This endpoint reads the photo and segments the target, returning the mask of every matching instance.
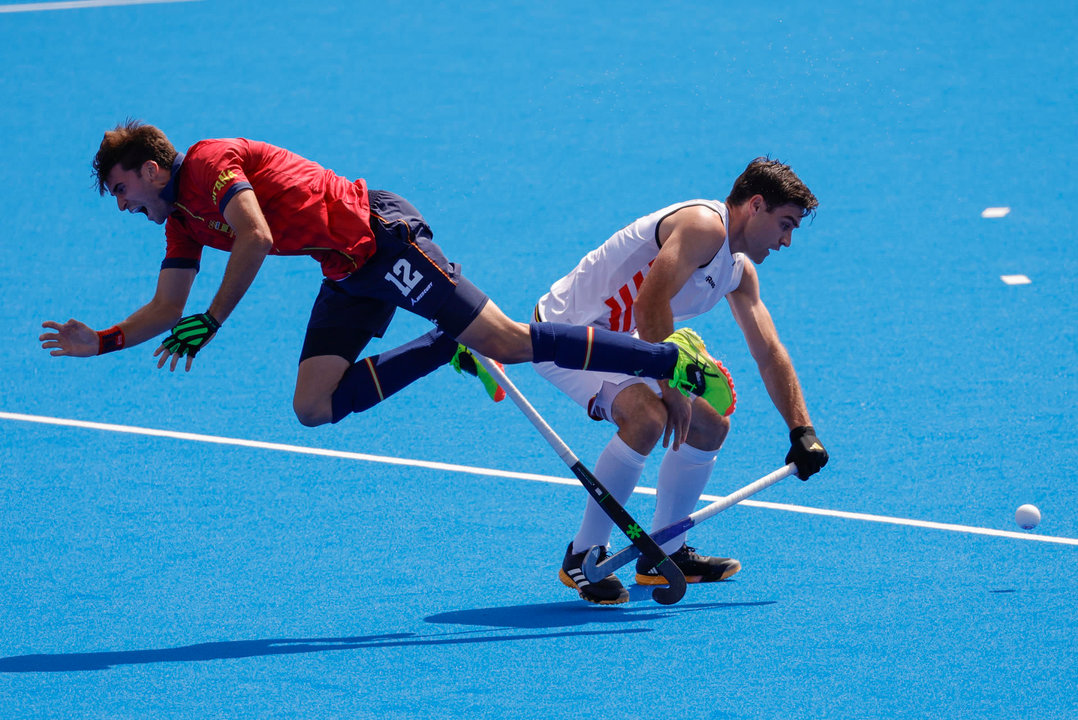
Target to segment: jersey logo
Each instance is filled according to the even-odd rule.
[[[236,177],[236,172],[231,169],[226,169],[220,173],[214,185],[211,196],[214,207],[218,204],[218,192],[231,180]]]
[[[417,297],[411,298],[411,303],[413,307],[422,300],[425,295],[432,289],[434,283],[428,283],[424,289]]]

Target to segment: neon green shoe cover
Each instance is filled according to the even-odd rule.
[[[733,413],[736,406],[736,395],[730,374],[723,365],[709,355],[703,341],[696,332],[687,327],[674,331],[665,341],[676,345],[679,349],[679,355],[670,384],[686,395],[694,394],[702,398],[721,414],[727,416]]]
[[[457,350],[450,362],[451,366],[459,373],[465,373],[478,378],[483,385],[487,393],[494,402],[501,402],[505,397],[505,391],[482,365],[477,362],[469,349],[459,343]]]

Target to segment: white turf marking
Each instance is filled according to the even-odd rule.
[[[197,2],[202,0],[72,0],[64,2],[48,2],[0,5],[0,13],[9,13],[58,10],[105,7],[186,2]]]
[[[1010,207],[990,207],[983,210],[981,214],[982,218],[1001,218],[1007,216],[1010,211]]]
[[[0,420],[8,420],[121,433],[268,450],[406,466],[485,476],[509,478],[572,486],[580,484],[574,479],[478,467],[375,455],[199,434],[4,412],[0,412]],[[1032,541],[1078,546],[1078,539],[999,530],[955,524],[941,523],[760,501],[745,500],[738,504],[744,506],[847,519]],[[655,488],[636,488],[636,493],[654,495]],[[721,496],[703,495],[701,499],[707,502],[719,500]]]
[[[1018,285],[1031,284],[1031,279],[1025,275],[1017,274],[1019,275],[1005,275],[1001,276],[1001,280],[1008,285]]]

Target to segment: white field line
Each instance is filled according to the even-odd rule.
[[[52,2],[30,3],[0,5],[0,13],[30,12],[90,8],[170,3],[185,2],[197,2],[202,0],[70,0],[65,2]]]
[[[87,429],[267,450],[414,467],[484,476],[499,477],[573,486],[579,484],[575,479],[438,462],[393,457],[200,434],[14,413],[0,412],[0,420],[4,420]],[[1078,546],[1078,539],[1074,538],[1041,535],[955,524],[943,523],[762,501],[744,500],[739,505],[773,510],[854,520],[1048,543]],[[655,488],[639,487],[635,492],[640,494],[655,495]],[[719,500],[721,496],[703,495],[701,499],[708,503]]]

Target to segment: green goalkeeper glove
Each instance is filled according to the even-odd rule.
[[[170,353],[185,356],[194,357],[199,350],[206,345],[220,327],[220,323],[211,315],[207,312],[184,317],[173,327],[169,336],[162,342],[162,346]]]

